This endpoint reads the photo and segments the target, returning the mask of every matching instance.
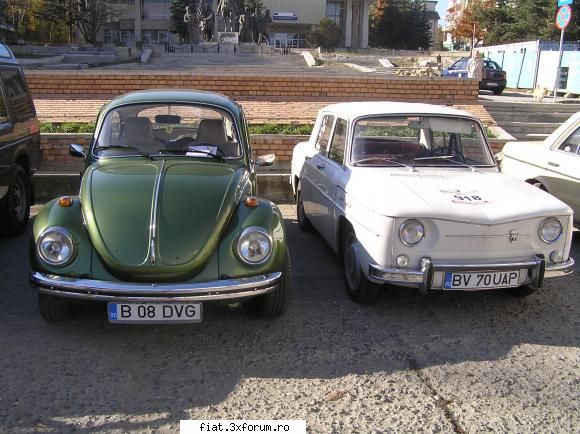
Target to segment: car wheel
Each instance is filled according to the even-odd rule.
[[[50,322],[57,321],[63,321],[68,320],[69,316],[69,303],[64,300],[60,298],[44,294],[39,294],[38,296],[40,313],[43,319]]]
[[[492,91],[494,95],[499,95],[497,96],[501,95],[504,90],[505,89],[501,88],[499,89],[493,89]]]
[[[539,290],[538,289],[528,285],[524,285],[524,286],[517,287],[515,288],[511,288],[509,291],[510,294],[517,297],[526,297],[537,292]]]
[[[2,232],[11,235],[17,235],[23,233],[26,229],[30,213],[30,190],[29,181],[25,171],[19,166],[15,166],[13,177],[6,199],[6,206],[1,217],[1,222]]]
[[[279,287],[273,292],[257,297],[250,302],[250,305],[254,313],[261,318],[275,318],[280,316],[286,309],[289,302],[291,291],[291,284],[292,272],[289,252],[287,249],[286,254],[287,258],[281,281]]]
[[[298,182],[296,201],[297,217],[298,227],[303,231],[307,232],[312,230],[312,225],[305,213],[302,199],[301,188],[301,181]]]
[[[357,240],[353,230],[349,228],[344,233],[341,253],[342,257],[343,267],[347,293],[353,301],[363,304],[371,302],[377,298],[379,291],[379,285],[373,283],[368,280],[361,269],[359,249]]]

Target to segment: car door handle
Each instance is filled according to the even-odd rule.
[[[321,170],[324,169],[325,169],[326,165],[324,163],[320,163],[316,165],[317,168]]]
[[[554,167],[559,167],[559,164],[554,162],[548,162],[548,164]]]

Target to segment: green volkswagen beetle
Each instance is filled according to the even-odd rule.
[[[290,287],[290,267],[282,215],[273,203],[257,197],[255,165],[271,164],[272,157],[253,162],[245,116],[241,107],[225,96],[213,93],[182,90],[154,90],[130,93],[116,98],[101,108],[93,138],[88,151],[79,145],[71,145],[69,153],[86,159],[79,196],[58,198],[48,203],[35,218],[31,248],[31,282],[38,290],[41,316],[48,321],[67,320],[72,301],[107,301],[108,320],[114,323],[198,322],[202,319],[204,302],[220,301],[231,304],[247,301],[259,316],[276,317],[283,312],[288,302]]]

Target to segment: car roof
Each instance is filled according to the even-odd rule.
[[[19,63],[17,59],[15,57],[11,50],[6,44],[2,43],[0,43],[0,64],[5,64],[18,65]]]
[[[444,106],[430,104],[418,103],[378,101],[368,101],[366,102],[351,102],[334,104],[325,107],[320,111],[325,112],[331,112],[340,117],[351,120],[363,116],[390,115],[397,115],[401,114],[408,115],[432,115],[455,116],[467,117],[472,119],[477,120],[473,115],[467,112]]]
[[[193,90],[169,89],[156,89],[152,90],[146,90],[133,92],[118,96],[102,107],[101,111],[108,111],[120,106],[132,104],[164,103],[187,104],[201,104],[220,107],[225,109],[236,115],[240,113],[240,108],[238,104],[226,96],[218,93]]]

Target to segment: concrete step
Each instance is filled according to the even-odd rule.
[[[482,100],[481,102],[488,111],[498,112],[539,113],[569,113],[570,115],[580,110],[580,103],[561,104],[561,103],[556,104],[548,103],[514,103],[512,102],[508,103],[493,101]]]
[[[511,134],[518,140],[525,141],[543,141],[547,136],[548,138],[549,134],[537,133],[513,133],[515,134]]]
[[[549,134],[551,133],[560,126],[560,123],[539,123],[517,122],[503,122],[498,124],[509,133],[513,135],[515,133],[534,133]]]
[[[488,111],[498,123],[513,122],[520,122],[533,123],[537,122],[542,123],[563,123],[570,117],[570,113],[529,113],[507,112],[499,112],[492,110],[488,110]]]

